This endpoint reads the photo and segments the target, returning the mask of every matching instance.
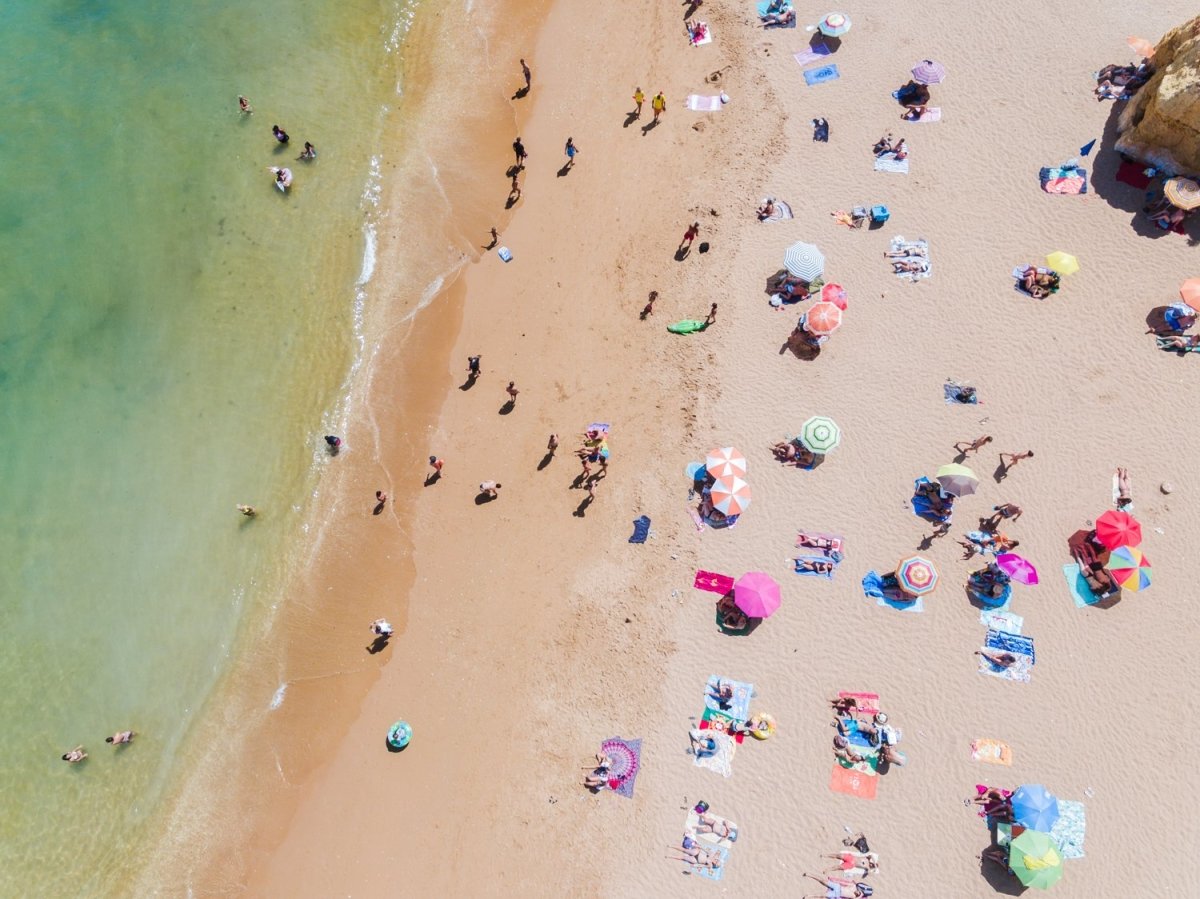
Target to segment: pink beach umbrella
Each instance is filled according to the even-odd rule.
[[[847,307],[847,298],[845,289],[840,284],[834,283],[828,283],[822,288],[821,297],[821,301],[831,303],[844,311]]]
[[[710,489],[710,496],[713,507],[727,516],[739,515],[749,507],[751,500],[751,491],[748,483],[736,474],[723,478],[718,478]]]
[[[1040,582],[1035,567],[1027,560],[1015,553],[1001,553],[996,559],[998,567],[1016,581],[1025,585],[1036,585]]]
[[[736,581],[734,587],[734,603],[747,616],[753,618],[767,618],[781,605],[780,587],[777,582],[767,574],[762,572],[750,572],[745,574]]]

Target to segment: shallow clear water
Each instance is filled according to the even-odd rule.
[[[352,7],[324,0],[166,3],[140,0],[12,0],[0,6],[0,114],[0,259],[0,417],[7,440],[0,470],[0,707],[0,895],[70,895],[110,893],[128,874],[171,776],[175,749],[225,665],[240,622],[269,602],[281,575],[280,548],[300,523],[324,458],[320,435],[338,427],[338,400],[358,349],[355,283],[362,269],[372,167],[397,71],[389,45],[410,3],[373,0]],[[275,190],[265,166],[289,164],[296,183],[287,197]],[[103,737],[125,727],[140,733],[134,745],[114,750]],[[58,757],[81,742],[92,757],[72,767]],[[291,132],[293,144],[280,148],[269,132],[275,122]],[[294,160],[307,138],[321,154],[312,164]],[[240,501],[260,507],[260,518],[245,521],[234,509]],[[240,115],[237,94],[248,94],[256,112]]]

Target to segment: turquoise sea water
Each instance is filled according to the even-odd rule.
[[[0,416],[8,444],[0,460],[0,759],[0,895],[101,895],[116,892],[138,864],[161,800],[172,782],[175,751],[228,660],[239,626],[268,606],[283,574],[280,549],[300,525],[325,458],[320,437],[339,427],[339,402],[361,342],[359,308],[379,143],[398,72],[394,45],[413,4],[378,0],[349,5],[328,0],[190,0],[12,0],[0,6],[0,163],[0,298]],[[266,165],[289,164],[296,182],[288,197],[274,190]],[[140,732],[134,745],[114,750],[103,737],[126,727]],[[71,767],[59,756],[82,742],[91,759]],[[321,154],[312,164],[294,160],[307,138]],[[245,521],[234,509],[240,501],[261,507],[258,520]],[[293,143],[282,149],[271,136],[275,122],[291,133]],[[237,94],[248,95],[256,112],[240,115]]]

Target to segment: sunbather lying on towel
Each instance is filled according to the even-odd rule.
[[[929,265],[927,260],[910,259],[912,260],[898,260],[892,262],[895,274],[908,273],[922,273],[928,271]]]
[[[980,656],[997,668],[1005,669],[1010,667],[1018,661],[1017,656],[1011,653],[1005,652],[999,653],[984,649],[973,653]]]
[[[682,856],[679,860],[686,862],[692,866],[711,869],[719,868],[722,863],[722,856],[717,852],[703,850],[697,842],[689,835],[685,834],[681,846],[667,847],[671,850],[678,853]]]
[[[1160,336],[1156,337],[1159,348],[1166,350],[1180,350],[1189,351],[1200,347],[1200,335],[1174,335],[1172,336]]]
[[[1187,213],[1183,210],[1177,208],[1164,199],[1149,212],[1152,222],[1164,230],[1168,230],[1185,220]]]
[[[862,899],[873,895],[873,887],[863,882],[851,884],[821,877],[805,872],[803,876],[816,881],[825,887],[827,891],[824,896],[812,897],[803,897],[803,899]]]
[[[918,121],[925,113],[928,107],[924,105],[918,105],[908,108],[905,112],[901,114],[901,119],[907,121]]]
[[[856,752],[850,747],[849,742],[845,736],[838,734],[833,739],[833,754],[838,761],[843,761],[852,765],[866,760],[866,757]]]
[[[832,550],[834,546],[833,542],[827,538],[821,537],[813,537],[801,532],[797,538],[796,545],[800,547],[808,547],[825,550]]]
[[[802,572],[806,571],[821,574],[832,575],[836,567],[836,563],[832,560],[826,561],[802,558],[794,558],[795,572]]]
[[[1060,275],[1055,271],[1039,272],[1037,266],[1033,264],[1029,264],[1021,278],[1021,288],[1035,298],[1043,298],[1057,292],[1060,285]]]
[[[838,874],[843,877],[858,879],[865,877],[878,869],[878,854],[874,852],[863,853],[848,849],[836,854],[826,854],[821,857],[840,861],[840,865],[829,868],[824,872],[828,875]]]
[[[1084,543],[1073,547],[1072,554],[1079,566],[1080,572],[1092,593],[1100,598],[1115,592],[1118,588],[1111,576],[1097,556],[1095,551],[1089,543]]]
[[[768,293],[779,293],[796,300],[802,300],[808,298],[807,281],[791,276],[786,270],[782,270],[768,281]]]
[[[883,257],[894,259],[905,259],[911,257],[918,257],[927,258],[928,254],[928,248],[921,245],[904,245],[899,250],[891,251],[884,251]]]
[[[700,817],[696,829],[696,833],[710,833],[722,839],[736,839],[736,829],[728,822],[705,811]]]
[[[718,749],[718,743],[713,731],[694,728],[689,731],[689,738],[692,751],[697,757],[714,755]]]
[[[795,13],[792,9],[787,9],[779,13],[769,13],[760,17],[764,27],[775,26],[784,26],[789,25],[795,22]]]

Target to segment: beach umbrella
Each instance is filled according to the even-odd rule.
[[[1141,527],[1139,522],[1125,511],[1108,510],[1097,518],[1095,529],[1097,540],[1110,550],[1122,546],[1138,546],[1142,540]]]
[[[735,448],[730,447],[711,450],[706,457],[704,468],[715,478],[720,478],[735,475],[745,476],[747,469],[747,462],[743,454]]]
[[[1144,38],[1133,36],[1127,37],[1127,42],[1130,48],[1143,59],[1152,59],[1155,51],[1154,45]]]
[[[1010,800],[1015,823],[1032,830],[1049,832],[1059,817],[1058,799],[1046,790],[1044,786],[1037,784],[1021,785],[1012,795]]]
[[[1200,207],[1200,183],[1190,178],[1175,177],[1166,181],[1163,188],[1166,199],[1174,206],[1182,210],[1192,210]]]
[[[946,78],[947,72],[944,65],[933,60],[925,59],[912,68],[913,80],[918,83],[928,85],[941,83]]]
[[[1046,257],[1047,264],[1055,271],[1064,276],[1068,276],[1075,273],[1079,270],[1079,265],[1077,260],[1074,256],[1062,251],[1054,251]]]
[[[780,607],[781,599],[779,584],[767,574],[762,572],[750,572],[745,574],[736,581],[734,587],[734,603],[747,616],[753,618],[767,618]]]
[[[799,434],[799,440],[808,450],[815,454],[827,454],[840,444],[841,436],[840,429],[832,419],[822,416],[813,416],[804,423]]]
[[[1191,305],[1200,305],[1200,278],[1193,278],[1183,282],[1180,288],[1180,295],[1182,300]]]
[[[1009,867],[1024,886],[1047,889],[1062,877],[1062,857],[1058,847],[1054,841],[1047,833],[1032,829],[1028,829],[1012,840],[1009,850]]]
[[[1151,584],[1152,567],[1149,561],[1139,549],[1129,546],[1121,546],[1111,552],[1106,567],[1117,584],[1123,589],[1133,592],[1139,592]]]
[[[980,480],[971,469],[961,464],[951,463],[937,469],[936,478],[944,491],[956,497],[975,494]]]
[[[713,507],[727,516],[741,514],[749,507],[751,500],[751,491],[748,483],[736,474],[725,478],[718,478],[710,489],[710,496]]]
[[[817,26],[822,34],[833,37],[841,36],[850,30],[852,23],[850,19],[846,15],[839,13],[829,13]]]
[[[1038,573],[1032,563],[1015,553],[1003,553],[998,555],[996,560],[998,567],[1013,579],[1024,585],[1035,585],[1039,583]]]
[[[798,242],[785,250],[784,265],[790,274],[807,282],[811,282],[822,274],[824,270],[825,257],[815,245],[802,242]]]
[[[831,303],[844,311],[847,307],[847,298],[845,289],[840,284],[834,283],[828,283],[822,288],[821,297],[821,301]],[[1198,286],[1198,292],[1200,292],[1200,279],[1196,279]]]
[[[818,336],[831,334],[841,326],[843,314],[842,310],[832,303],[822,301],[815,304],[801,317],[800,325],[811,334]]]
[[[936,586],[938,579],[938,573],[930,561],[920,556],[912,556],[901,561],[896,570],[896,576],[901,588],[906,592],[914,596],[918,596],[931,592]]]

